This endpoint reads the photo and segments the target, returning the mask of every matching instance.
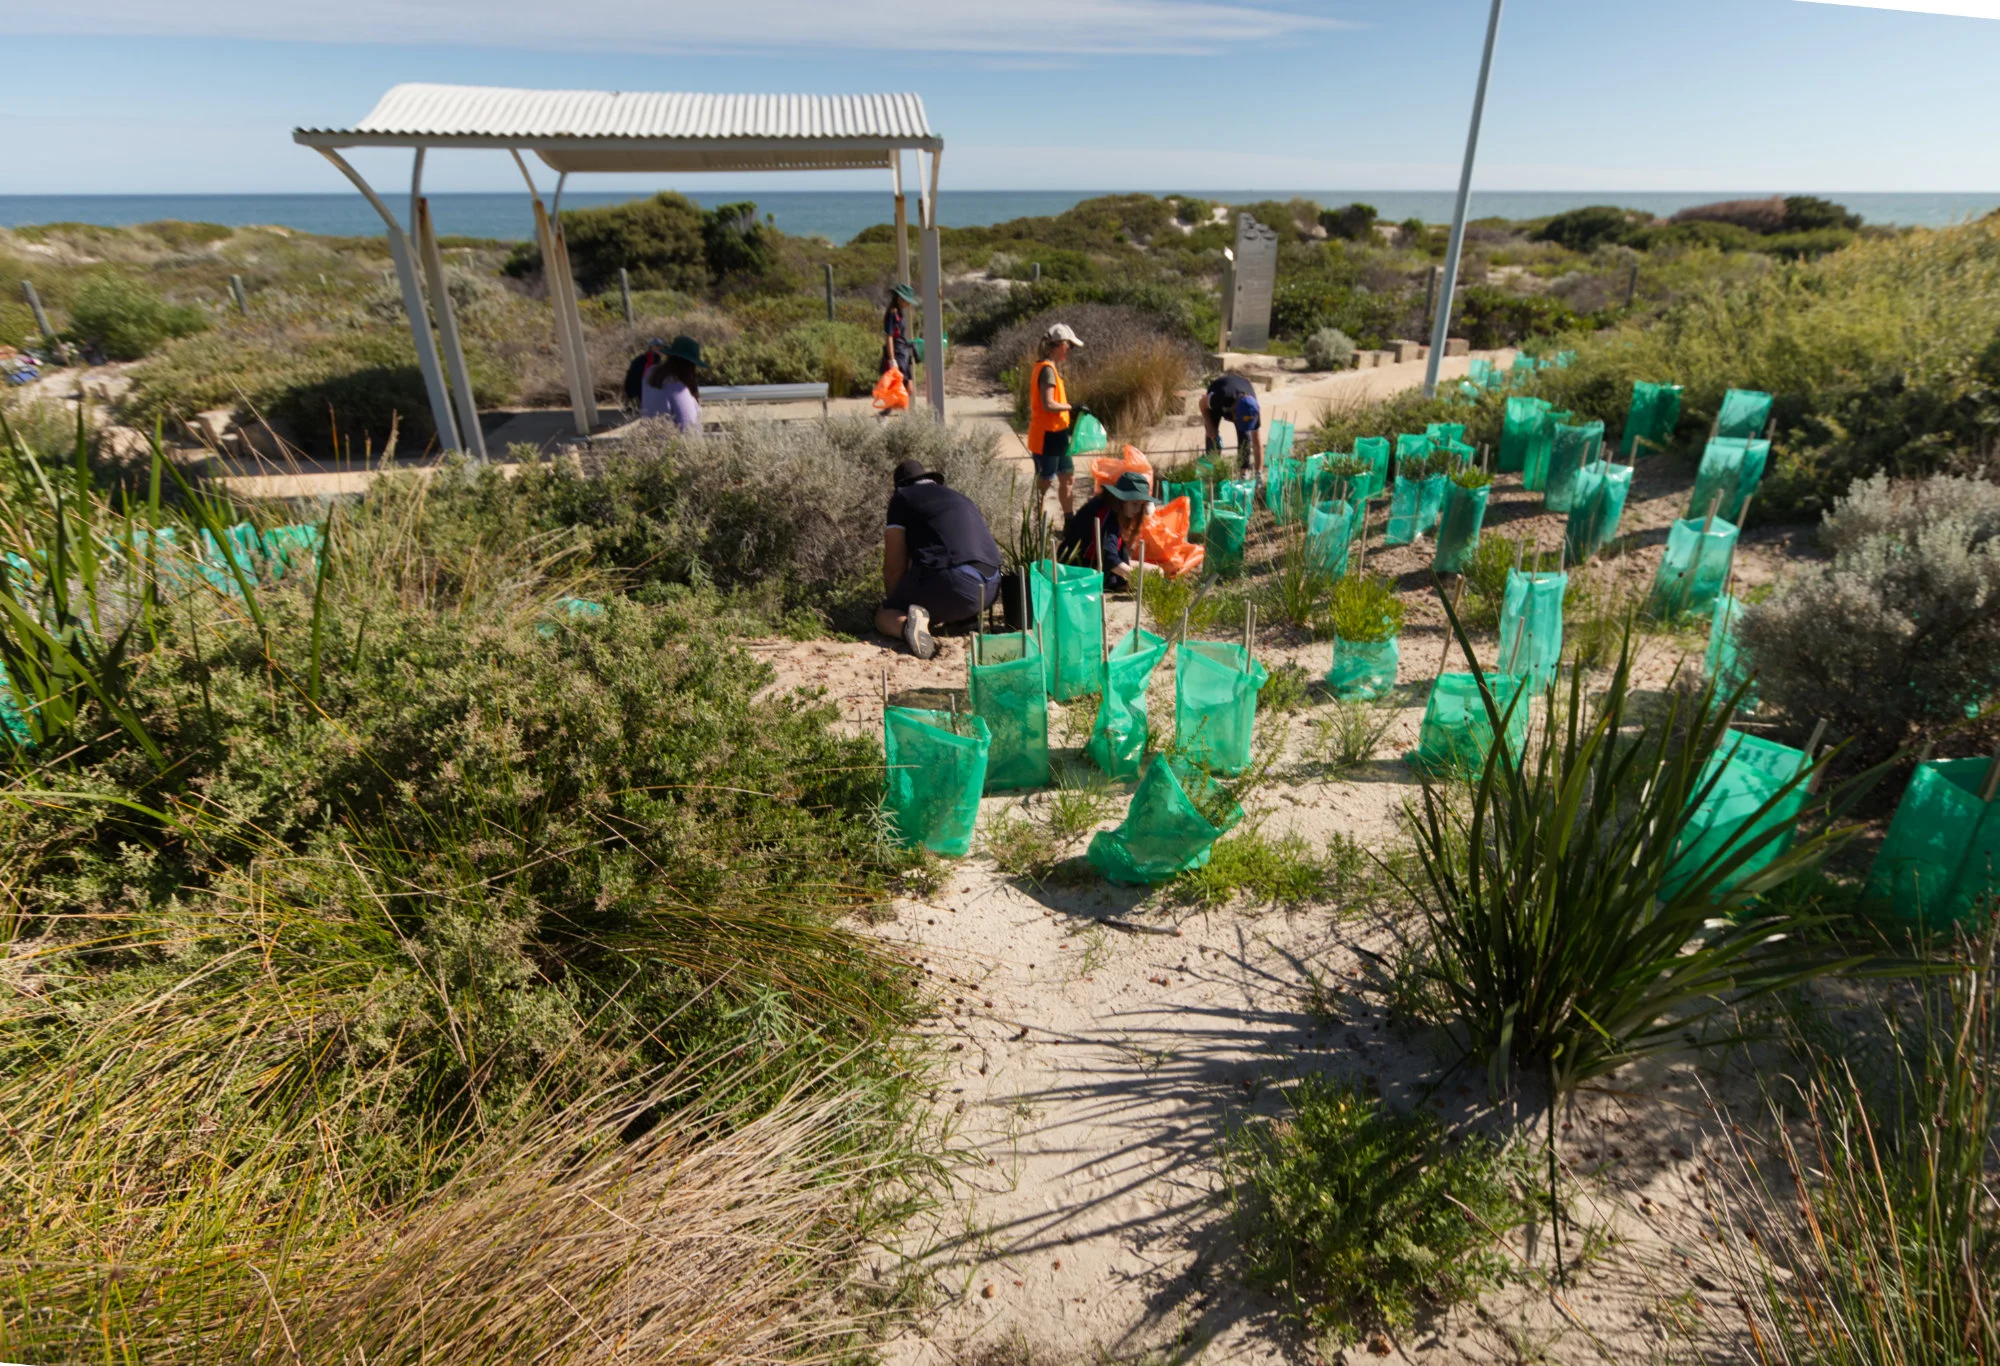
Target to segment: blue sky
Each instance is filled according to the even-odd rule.
[[[684,0],[335,0],[65,0],[10,11],[7,74],[0,86],[0,193],[345,192],[337,173],[288,139],[293,126],[353,123],[389,85],[405,80],[550,87],[833,92],[914,89],[946,143],[945,188],[1446,188],[1455,182],[1487,5],[1484,0],[748,0],[696,5]],[[1789,0],[1508,0],[1476,184],[1486,189],[1972,191],[2000,189],[1991,133],[2000,21]],[[512,166],[488,154],[434,155],[426,179],[432,190],[512,190]],[[876,176],[690,179],[681,188],[874,188]],[[388,186],[407,176],[405,155],[355,158]],[[572,181],[578,188],[637,189],[652,182],[611,177]]]

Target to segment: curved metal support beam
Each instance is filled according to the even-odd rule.
[[[464,450],[431,331],[426,303],[416,272],[409,239],[382,199],[358,172],[333,149],[317,148],[362,194],[386,224],[388,242],[402,293],[420,371],[423,377],[440,445],[447,450]]]
[[[474,391],[465,361],[443,261],[436,237],[427,199],[420,196],[415,202],[413,217],[417,249],[434,305],[445,365],[451,380],[462,435],[474,456],[484,462],[487,454]]]
[[[926,381],[929,400],[935,420],[942,423],[946,420],[945,393],[946,345],[943,327],[942,294],[941,235],[936,220],[936,202],[939,152],[932,151],[928,191],[923,204],[922,250],[924,282],[924,332],[926,339]]]

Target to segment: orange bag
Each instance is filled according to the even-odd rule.
[[[1124,446],[1122,456],[1117,459],[1103,457],[1092,460],[1093,493],[1101,493],[1106,485],[1114,482],[1125,473],[1136,472],[1147,477],[1149,489],[1152,484],[1153,468],[1146,456],[1135,447],[1128,444]]]
[[[1186,495],[1150,511],[1141,526],[1141,538],[1146,548],[1146,562],[1149,569],[1158,569],[1172,579],[1199,572],[1205,559],[1205,548],[1190,543],[1188,538],[1191,513],[1191,501]]]
[[[906,410],[910,407],[910,394],[900,368],[892,366],[882,373],[873,389],[873,407],[885,411]]]

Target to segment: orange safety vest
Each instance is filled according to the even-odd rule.
[[[1054,374],[1053,389],[1053,400],[1058,403],[1067,404],[1065,384],[1053,361],[1044,359],[1037,362],[1030,374],[1030,414],[1028,440],[1028,448],[1031,454],[1040,455],[1043,451],[1043,438],[1046,433],[1066,431],[1070,427],[1073,414],[1067,411],[1053,413],[1044,406],[1039,380],[1042,369],[1046,367]]]

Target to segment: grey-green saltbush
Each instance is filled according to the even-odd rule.
[[[1357,344],[1344,332],[1334,327],[1325,327],[1318,330],[1309,337],[1304,346],[1304,354],[1309,366],[1315,370],[1343,370],[1352,364]]]

